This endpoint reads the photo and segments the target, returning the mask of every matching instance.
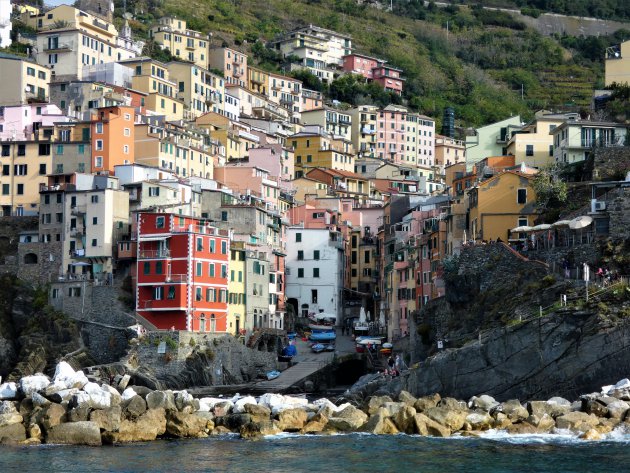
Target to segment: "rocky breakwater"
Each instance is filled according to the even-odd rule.
[[[325,398],[310,403],[307,399],[268,393],[257,398],[237,395],[230,399],[216,398],[195,399],[185,391],[154,391],[144,387],[125,386],[126,378],[120,379],[116,387],[91,383],[82,372],[75,372],[65,363],[60,363],[52,380],[42,375],[28,376],[15,383],[11,382],[0,385],[0,444],[81,444],[95,446],[106,444],[154,440],[158,438],[194,438],[233,433],[250,440],[287,431],[302,434],[326,434],[360,432],[379,434],[394,434],[401,433],[445,437],[453,435],[480,435],[487,430],[496,429],[518,434],[571,432],[583,439],[596,440],[617,428],[630,429],[630,380],[626,379],[597,393],[582,396],[574,402],[558,397],[543,401],[531,401],[524,404],[517,400],[499,402],[487,395],[475,396],[466,402],[451,398],[442,398],[437,394],[416,398],[404,390],[394,399],[388,395],[372,396],[359,404],[345,403],[337,405]]]

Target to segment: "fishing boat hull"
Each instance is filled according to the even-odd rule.
[[[311,341],[320,342],[325,342],[334,341],[336,338],[336,333],[334,332],[329,331],[331,332],[326,331],[328,332],[315,332],[311,333],[310,337],[309,337]]]

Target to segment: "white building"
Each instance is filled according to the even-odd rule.
[[[321,312],[337,314],[338,318],[337,323],[341,323],[343,294],[343,283],[345,263],[343,240],[341,233],[324,228],[306,228],[294,226],[287,229],[286,284],[286,296],[289,303],[297,304],[298,316],[304,316],[313,315]]]
[[[234,92],[234,88],[229,88],[225,96],[224,111],[225,116],[229,118],[232,121],[239,121],[240,115],[241,101],[236,92]]]
[[[0,0],[0,47],[6,47],[10,46],[11,42],[10,35],[12,28],[11,18],[12,6],[10,0]]]
[[[551,130],[550,134],[553,136],[553,150],[555,162],[558,163],[569,164],[586,160],[590,151],[595,148],[608,147],[622,147],[626,142],[627,129],[625,124],[609,122],[602,122],[575,120],[567,121]]]

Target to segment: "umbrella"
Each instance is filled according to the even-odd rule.
[[[512,233],[515,233],[528,232],[532,231],[532,227],[526,226],[520,226],[511,230]]]
[[[385,325],[385,318],[384,311],[382,310],[380,311],[379,324],[382,327],[386,326]]]
[[[570,222],[569,220],[561,220],[552,224],[552,227],[556,227],[569,226]]]
[[[593,221],[592,217],[588,216],[580,216],[570,221],[569,226],[570,229],[576,230],[585,228],[589,226]]]
[[[366,315],[365,310],[362,306],[360,309],[360,312],[359,323],[362,324],[366,323]]]
[[[551,226],[550,224],[542,224],[532,227],[531,231],[541,231],[548,230],[552,227]]]
[[[371,316],[370,311],[367,311],[367,320],[370,320],[371,318]]]

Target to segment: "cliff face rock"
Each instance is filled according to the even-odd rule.
[[[557,282],[552,275],[546,275],[546,265],[524,259],[503,245],[492,244],[464,249],[458,262],[446,271],[447,296],[429,303],[414,321],[416,325],[410,340],[412,362],[421,361],[405,379],[404,388],[417,396],[439,393],[463,399],[480,394],[488,394],[502,401],[514,398],[527,399],[555,396],[576,397],[578,393],[598,390],[601,386],[627,376],[630,366],[630,290],[623,288],[599,296],[588,303],[584,303],[584,285],[575,286],[569,281]],[[570,307],[546,311],[543,317],[538,317],[539,307],[547,307],[559,300],[561,294],[568,294]],[[443,350],[438,349],[438,341],[442,341]]]
[[[489,394],[498,400],[542,398],[557,395],[574,399],[579,393],[598,391],[602,385],[624,377],[630,369],[630,320],[613,327],[601,327],[592,313],[573,312],[533,320],[516,326],[493,330],[483,336],[480,344],[477,339],[458,349],[448,349],[428,359],[410,373],[406,388],[416,395],[426,395],[436,392],[460,398],[467,398],[479,393]]]

